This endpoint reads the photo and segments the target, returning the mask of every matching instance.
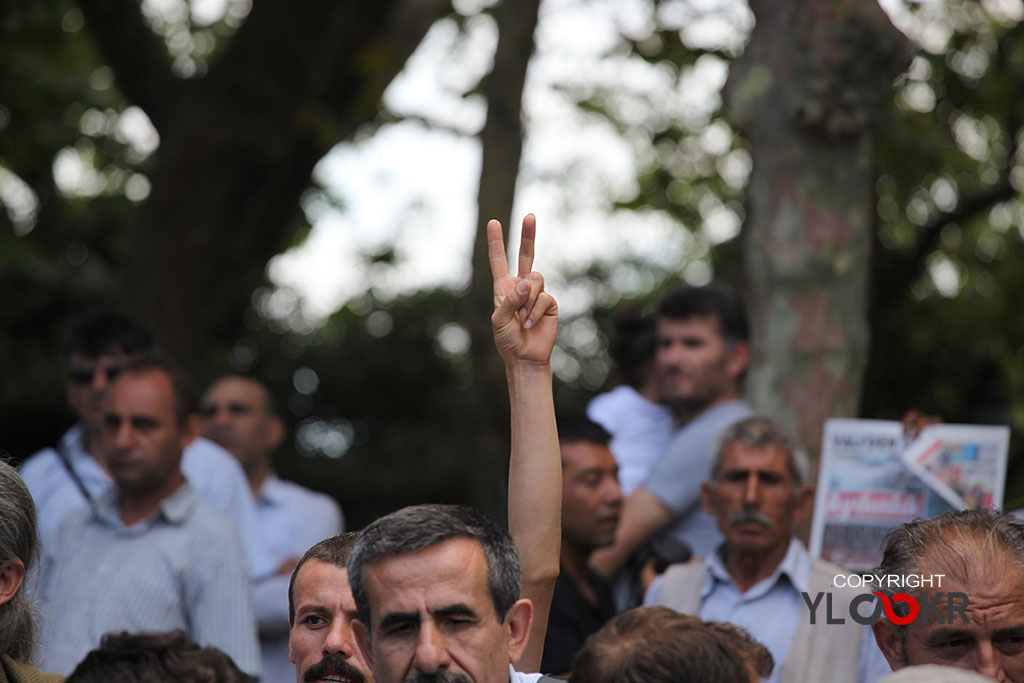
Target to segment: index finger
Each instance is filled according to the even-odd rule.
[[[495,219],[491,219],[487,225],[488,256],[493,279],[497,280],[506,276],[509,274],[507,259],[504,244],[501,225],[499,221]]]
[[[525,278],[532,272],[536,227],[536,218],[532,213],[526,215],[523,220],[520,242],[519,265],[518,277]]]

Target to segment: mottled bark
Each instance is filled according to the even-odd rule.
[[[862,0],[751,0],[758,25],[742,58],[735,63],[726,88],[727,104],[736,123],[749,140],[754,164],[748,191],[748,216],[744,235],[754,353],[746,387],[756,410],[772,415],[794,430],[804,445],[817,454],[824,420],[830,416],[855,416],[868,352],[867,281],[873,223],[871,129],[891,91],[892,80],[909,61],[909,44],[875,3]]]

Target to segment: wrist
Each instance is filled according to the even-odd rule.
[[[551,366],[550,361],[533,361],[518,359],[506,360],[505,367],[507,380],[511,383],[520,381],[543,380],[550,382],[553,375],[553,371]]]

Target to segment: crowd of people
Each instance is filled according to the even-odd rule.
[[[557,330],[557,304],[533,267],[535,218],[525,218],[516,273],[509,271],[500,224],[487,224],[494,292],[493,333],[508,379],[511,431],[507,530],[472,508],[432,504],[401,508],[356,533],[347,533],[336,501],[275,476],[270,460],[286,433],[269,389],[253,377],[225,374],[199,394],[180,370],[156,355],[154,338],[142,325],[116,313],[89,314],[70,323],[64,349],[68,401],[78,420],[57,445],[25,460],[19,472],[0,461],[0,683],[71,681],[178,681],[530,683],[560,679],[583,683],[779,681],[785,683],[1002,680],[1024,683],[1024,522],[996,511],[961,511],[905,525],[888,537],[878,574],[893,577],[943,575],[945,583],[879,592],[879,600],[907,603],[904,589],[927,608],[919,620],[888,612],[869,625],[848,617],[864,591],[836,583],[847,572],[810,555],[794,530],[812,511],[813,490],[807,458],[790,433],[742,401],[742,382],[749,358],[749,330],[742,303],[720,287],[682,287],[665,294],[653,318],[632,310],[622,314],[611,351],[624,383],[592,400],[586,414],[555,416],[550,358]],[[827,596],[829,616],[813,620],[814,596]],[[964,595],[959,605],[945,600],[942,593]]]

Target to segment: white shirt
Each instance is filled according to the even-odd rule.
[[[645,480],[651,467],[665,450],[673,434],[673,419],[671,410],[666,406],[650,401],[629,385],[621,385],[609,391],[594,397],[587,406],[587,416],[603,427],[613,436],[609,446],[619,466],[619,481],[624,496],[628,496],[637,486]]]
[[[543,675],[538,673],[534,674],[529,674],[518,672],[510,664],[509,668],[510,676],[510,683],[534,683],[540,679]]]

